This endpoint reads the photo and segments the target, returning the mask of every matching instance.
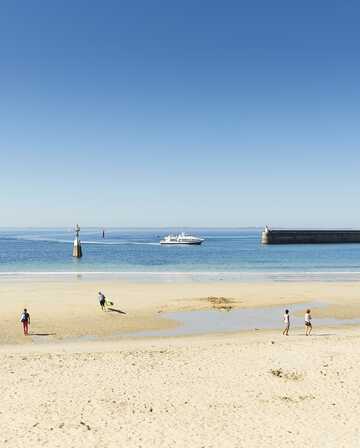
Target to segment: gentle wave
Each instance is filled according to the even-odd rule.
[[[93,241],[81,240],[81,243],[84,244],[106,245],[152,245],[156,246],[160,245],[160,243],[154,242],[141,242],[131,241],[111,242]]]

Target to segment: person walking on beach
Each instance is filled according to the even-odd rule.
[[[105,308],[106,302],[106,298],[102,292],[100,291],[99,290],[98,295],[99,303],[101,307],[102,310],[105,311],[106,311],[106,306]]]
[[[282,334],[288,336],[289,334],[288,335],[290,324],[290,318],[289,311],[290,310],[286,309],[284,315],[284,321],[285,327]]]
[[[20,320],[23,326],[24,335],[27,336],[28,334],[28,328],[30,324],[30,315],[27,310],[26,307],[22,312]]]
[[[311,314],[311,310],[309,309],[307,309],[305,315],[305,324],[306,336],[308,336],[311,334],[312,328],[311,320],[312,320]]]

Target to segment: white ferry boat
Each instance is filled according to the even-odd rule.
[[[180,244],[193,245],[200,245],[204,240],[203,238],[199,238],[191,235],[188,235],[183,232],[177,235],[168,235],[163,239],[160,242],[160,244],[167,245],[175,244],[180,245]]]

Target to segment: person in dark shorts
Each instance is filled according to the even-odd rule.
[[[312,325],[311,320],[312,320],[311,311],[310,309],[307,309],[305,315],[305,324],[306,336],[310,336],[311,334],[312,329]]]
[[[27,310],[26,307],[22,312],[20,320],[23,326],[24,335],[26,336],[30,333],[28,333],[28,329],[30,324],[30,315]]]
[[[106,311],[106,306],[105,308],[106,302],[106,298],[102,292],[100,290],[98,294],[99,303],[101,307],[102,310],[105,311]]]

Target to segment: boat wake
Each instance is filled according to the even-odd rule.
[[[147,245],[160,246],[160,243],[156,242],[146,242],[126,240],[124,241],[103,241],[85,240],[81,240],[81,244],[104,245]],[[73,240],[50,238],[28,237],[15,237],[13,238],[6,238],[9,240],[29,241],[34,242],[45,242],[56,243],[73,244]]]

